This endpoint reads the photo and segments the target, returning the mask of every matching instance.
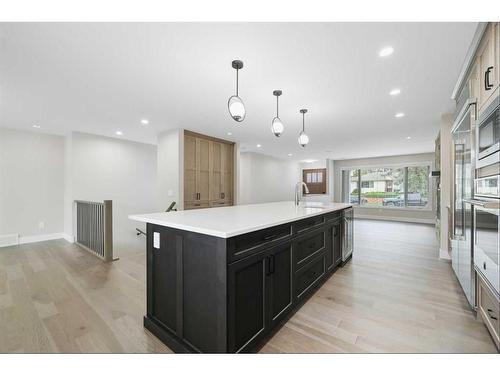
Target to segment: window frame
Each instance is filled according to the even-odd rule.
[[[342,189],[341,193],[343,201],[359,208],[374,209],[405,210],[432,211],[433,198],[432,189],[432,179],[431,175],[432,167],[432,162],[421,162],[419,163],[407,163],[387,165],[376,165],[345,167],[340,168],[341,177],[343,180],[344,171],[349,171],[349,177],[351,171],[358,170],[357,183],[358,189],[357,190],[358,203],[350,203],[350,191],[346,193],[343,191],[344,187],[344,183],[341,184]],[[400,207],[394,206],[367,206],[362,204],[361,195],[361,170],[378,169],[382,169],[380,168],[403,169],[404,171],[404,206]],[[428,198],[425,206],[408,206],[408,169],[413,167],[427,167],[429,172],[428,179]]]

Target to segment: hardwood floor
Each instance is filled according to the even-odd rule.
[[[358,220],[355,224],[355,252],[353,260],[333,275],[279,331],[260,350],[264,353],[285,353],[446,352],[475,352],[496,353],[495,347],[483,323],[470,311],[449,263],[437,260],[437,248],[433,227],[424,225]],[[144,250],[128,251],[116,262],[106,264],[63,239],[0,249],[0,352],[63,353],[97,352],[116,353],[171,352],[168,348],[142,327],[142,319],[145,309],[145,261]]]

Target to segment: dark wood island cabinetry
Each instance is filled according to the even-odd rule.
[[[147,313],[144,319],[144,326],[176,352],[231,353],[252,351],[259,347],[271,333],[288,319],[293,311],[303,303],[342,263],[342,253],[344,226],[353,222],[344,220],[344,212],[348,205],[338,205],[342,208],[293,221],[225,238],[151,223],[147,223]]]

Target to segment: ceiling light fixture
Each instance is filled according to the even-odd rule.
[[[239,70],[243,68],[243,62],[239,60],[232,61],[232,66],[236,71],[236,95],[231,96],[228,101],[228,109],[231,116],[236,122],[241,122],[245,119],[246,113],[245,107],[240,97],[238,96],[239,92],[239,78],[238,74]]]
[[[227,132],[227,135],[230,136],[233,134],[231,132]]]
[[[271,126],[271,130],[273,134],[277,137],[280,137],[284,130],[284,126],[280,118],[279,117],[279,104],[278,102],[279,96],[283,95],[281,90],[276,90],[272,92],[275,97],[276,95],[276,117],[273,118]]]
[[[121,136],[123,135],[123,132],[119,130],[118,129],[115,133],[116,135]]]
[[[380,49],[379,56],[382,57],[386,57],[392,54],[394,51],[393,47],[389,46],[386,46],[388,47],[384,47],[381,51]]]
[[[37,124],[33,125],[33,128],[39,129],[42,127],[39,125],[35,125]]]
[[[143,125],[147,125],[149,124],[149,120],[147,119],[141,119],[140,123]]]
[[[407,136],[406,139],[409,140],[411,139],[411,136]]]
[[[397,118],[401,118],[405,116],[406,115],[402,112],[398,112],[400,113],[396,113],[395,116]]]
[[[305,132],[305,112],[306,114],[308,110],[306,109],[302,109],[301,108],[300,113],[302,113],[303,119],[303,125],[301,133],[300,133],[298,138],[298,142],[300,146],[305,147],[309,142],[309,138],[308,136]]]
[[[262,147],[261,144],[257,144],[256,146],[257,148],[261,148]]]
[[[290,157],[294,155],[292,153],[288,153],[289,158]]]
[[[401,92],[401,90],[396,88],[396,89],[391,90],[389,93],[389,95],[394,96],[399,95]]]

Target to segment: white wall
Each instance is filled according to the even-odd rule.
[[[298,163],[265,155],[251,152],[240,153],[239,160],[239,204],[243,204],[262,203],[276,201],[290,201],[294,200],[294,187],[296,182],[300,181]]]
[[[161,208],[158,203],[157,190],[157,147],[152,145],[81,133],[73,133],[71,141],[70,154],[71,186],[72,200],[85,200],[94,201],[113,200],[113,231],[115,256],[119,256],[131,248],[145,248],[145,240],[143,236],[136,236],[135,227],[144,227],[135,222],[128,219],[128,215],[138,213],[159,212]]]
[[[179,210],[183,208],[183,159],[184,151],[183,146],[184,142],[183,129],[174,129],[161,133],[158,137],[158,150],[157,154],[158,176],[158,202],[163,211],[169,206],[172,201],[178,202],[176,206]]]
[[[62,233],[64,229],[63,212],[64,172],[64,138],[60,136],[41,134],[34,132],[14,130],[0,128],[0,235],[19,233],[21,237],[37,236],[58,233]],[[44,229],[39,228],[39,222],[44,222]]]
[[[393,166],[417,163],[428,163],[432,167],[434,160],[434,153],[424,153],[418,154],[372,158],[344,160],[336,160],[334,163],[334,199],[337,203],[342,201],[341,193],[342,173],[342,168],[353,168],[376,167]],[[355,207],[355,216],[360,217],[390,220],[397,220],[413,222],[435,223],[435,205],[431,198],[430,202],[431,209],[392,208],[377,208]],[[434,189],[431,184],[430,191],[431,193]]]

